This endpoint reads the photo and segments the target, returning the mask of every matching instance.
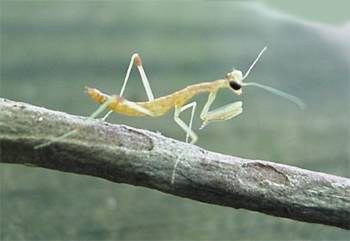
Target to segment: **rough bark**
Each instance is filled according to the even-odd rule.
[[[27,164],[51,169],[100,177],[115,182],[147,187],[175,195],[213,204],[262,212],[271,215],[307,222],[318,223],[335,226],[346,229],[350,229],[350,179],[301,169],[296,167],[279,164],[267,161],[245,159],[207,151],[199,147],[174,140],[149,131],[133,128],[123,125],[114,125],[67,114],[0,98],[0,162],[7,163]],[[66,139],[41,149],[36,150],[32,147],[77,127],[82,128],[77,134]],[[175,182],[171,184],[171,178],[174,165],[179,158]]]

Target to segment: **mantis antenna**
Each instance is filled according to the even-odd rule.
[[[266,85],[261,84],[254,82],[248,82],[244,83],[244,82],[240,84],[243,86],[253,86],[261,88],[270,92],[274,94],[289,100],[290,101],[294,103],[301,109],[305,109],[306,106],[304,102],[295,96],[292,95],[284,92],[282,91]],[[247,78],[250,72],[261,57],[264,52],[266,51],[267,47],[266,45],[260,52],[257,57],[248,69],[242,78],[242,81]]]
[[[248,69],[242,79],[242,80],[246,79],[246,78],[249,74],[250,72],[261,57],[264,52],[266,51],[267,47],[266,45],[260,52],[257,57]]]
[[[274,94],[287,99],[292,102],[296,104],[302,110],[306,108],[306,106],[304,102],[295,96],[289,94],[274,88],[268,86],[253,82],[248,82],[246,83],[242,83],[242,86],[254,86],[259,87],[268,91]]]

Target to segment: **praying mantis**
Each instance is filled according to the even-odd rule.
[[[158,117],[165,114],[174,108],[174,120],[178,125],[186,134],[186,143],[191,138],[190,144],[194,144],[198,139],[198,135],[192,130],[193,119],[197,105],[197,101],[190,102],[193,97],[203,93],[208,93],[208,98],[201,112],[200,117],[202,121],[201,129],[211,122],[228,120],[233,118],[243,112],[242,101],[237,101],[212,110],[210,108],[214,101],[219,90],[224,89],[231,89],[234,94],[241,95],[243,87],[250,86],[255,86],[266,90],[289,100],[296,104],[299,108],[303,109],[305,105],[299,98],[284,92],[268,86],[253,82],[244,82],[253,68],[268,47],[264,47],[250,66],[243,76],[240,70],[234,69],[226,74],[223,78],[212,81],[190,85],[182,89],[165,96],[154,98],[154,96],[147,77],[143,67],[140,55],[136,53],[132,55],[121,90],[119,95],[107,95],[94,88],[86,87],[86,92],[90,98],[101,105],[88,119],[96,118],[100,114],[106,109],[110,110],[101,120],[105,120],[113,111],[128,116],[143,116]],[[140,102],[136,102],[128,100],[123,97],[130,75],[133,65],[137,68],[147,95],[149,101]],[[48,142],[35,146],[35,149],[42,148],[75,134],[80,129],[76,129],[55,138]],[[188,125],[180,118],[180,114],[187,109],[191,109],[191,116]]]

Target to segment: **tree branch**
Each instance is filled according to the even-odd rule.
[[[156,189],[163,192],[208,203],[262,212],[271,215],[307,222],[318,223],[335,226],[350,230],[350,179],[306,170],[295,167],[259,160],[247,160],[242,158],[224,155],[207,151],[196,146],[177,141],[145,130],[137,129],[122,125],[114,125],[95,120],[88,121],[84,118],[33,106],[4,99],[0,99],[0,162],[25,164],[68,172],[83,174],[100,177],[118,183],[124,183]],[[40,144],[77,127],[81,128],[80,133],[41,149],[35,150],[34,146]],[[177,167],[174,184],[170,184],[174,164],[179,158],[180,162]]]

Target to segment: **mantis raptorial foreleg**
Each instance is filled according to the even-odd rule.
[[[232,118],[242,113],[242,102],[240,101],[234,102],[218,108],[213,110],[209,111],[210,107],[214,101],[216,97],[216,92],[211,92],[208,97],[208,99],[201,113],[200,117],[203,121],[202,125],[200,129],[204,128],[207,124],[214,121],[227,120]]]
[[[141,56],[140,58],[139,54],[136,53],[132,55],[124,80],[119,96],[123,96],[126,86],[128,82],[133,65],[136,65],[137,68],[141,77],[142,82],[144,87],[149,101],[153,101],[154,100],[154,96],[147,77],[142,65]],[[103,121],[107,119],[107,118],[112,112],[113,111],[109,111],[102,119]]]

